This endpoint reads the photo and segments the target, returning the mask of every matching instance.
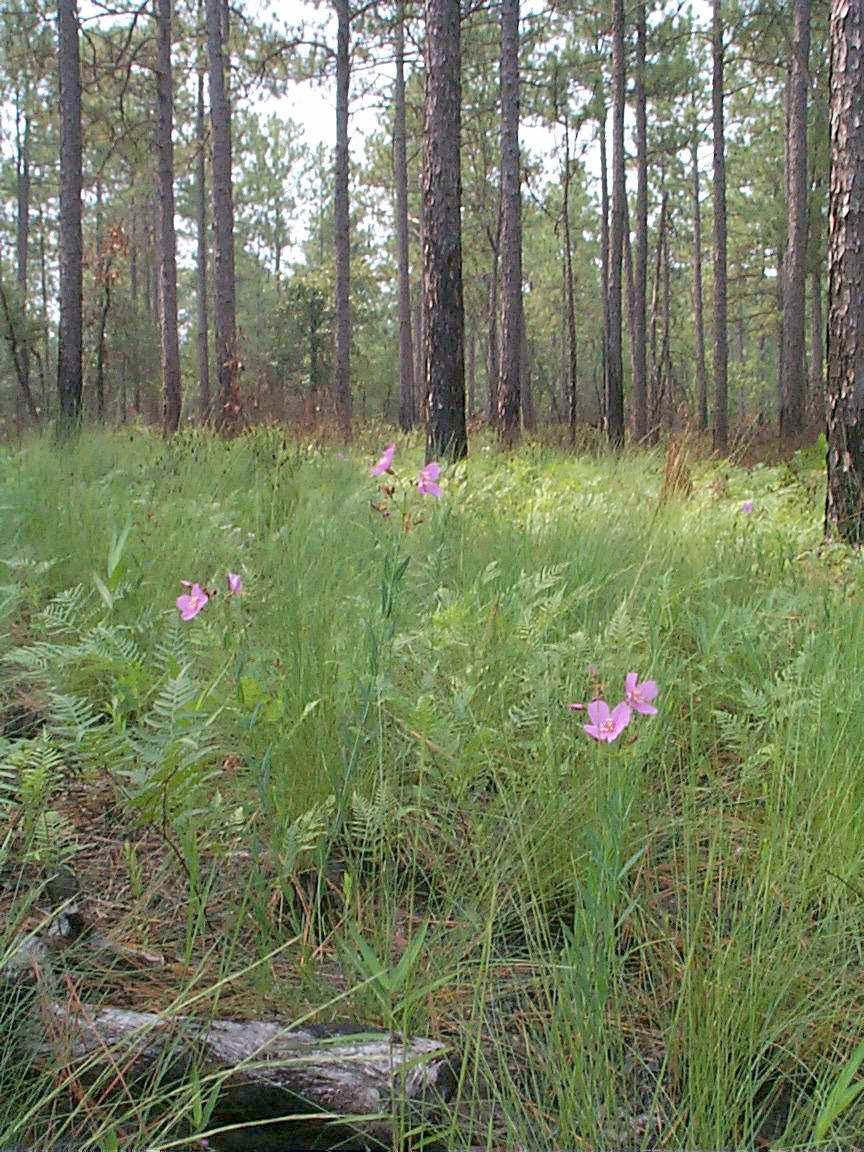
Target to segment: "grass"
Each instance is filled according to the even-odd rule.
[[[414,441],[399,444],[397,492],[381,499],[367,472],[381,439],[373,436],[346,456],[261,430],[228,443],[190,432],[170,444],[136,433],[89,433],[67,454],[46,440],[0,454],[0,711],[7,719],[0,793],[11,822],[6,871],[70,861],[81,877],[95,921],[131,947],[164,956],[164,965],[86,988],[89,997],[166,1011],[194,989],[212,989],[195,1010],[358,1020],[447,1040],[454,1049],[459,1093],[435,1138],[448,1147],[748,1148],[860,1143],[864,1117],[853,1056],[861,1040],[864,907],[864,571],[857,557],[821,545],[821,472],[816,452],[775,468],[692,464],[692,491],[662,496],[663,458],[654,454],[572,457],[533,445],[508,458],[481,446],[467,464],[446,470],[443,501],[419,498],[408,482],[421,457]],[[205,1125],[198,1096],[170,1110],[46,1091],[46,1073],[0,1061],[0,1145],[69,1122],[105,1149],[116,1136],[159,1148]],[[615,745],[595,746],[566,705],[602,691],[615,703],[631,669],[660,683],[659,716],[637,718]],[[197,619],[181,625],[173,605],[183,578],[220,589]],[[8,924],[32,925],[40,902],[23,906],[21,885],[6,897]],[[229,601],[223,585],[228,569],[244,575],[245,596]],[[34,720],[22,737],[8,718]]]

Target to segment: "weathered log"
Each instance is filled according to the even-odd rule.
[[[200,1021],[187,1017],[172,1018],[105,1007],[72,1015],[67,1007],[53,1002],[49,1009],[49,1030],[55,1034],[53,1048],[67,1051],[71,1071],[79,1070],[84,1080],[99,1078],[102,1090],[121,1069],[124,1091],[157,1075],[160,1086],[184,1079],[195,1065],[208,1093],[216,1082],[220,1086],[208,1129],[240,1124],[245,1126],[209,1137],[212,1146],[232,1152],[285,1152],[285,1148],[298,1149],[392,1147],[394,1128],[402,1117],[412,1126],[430,1115],[453,1091],[453,1075],[444,1044],[424,1038],[402,1041],[386,1032],[341,1026],[290,1028],[273,1022]]]

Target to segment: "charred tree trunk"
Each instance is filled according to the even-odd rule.
[[[612,92],[613,108],[612,171],[612,208],[609,253],[609,329],[607,375],[607,434],[611,446],[620,448],[624,440],[623,371],[622,342],[622,275],[626,193],[624,156],[625,68],[624,0],[613,0]]]
[[[633,303],[631,321],[633,352],[633,396],[634,430],[637,441],[643,440],[648,432],[647,378],[646,367],[646,304],[647,282],[648,224],[647,121],[645,78],[647,28],[645,0],[638,0],[636,12],[637,28],[637,57],[635,78],[637,187]]]
[[[203,61],[199,60],[197,80],[196,109],[196,155],[195,178],[197,335],[197,360],[199,384],[199,414],[201,422],[205,423],[209,420],[211,407],[209,351],[207,207],[206,190],[206,131],[204,95],[205,74]],[[198,0],[198,25],[200,30],[202,23],[202,0]]]
[[[351,17],[349,0],[334,0],[337,17],[336,86],[336,139],[334,185],[334,247],[336,276],[335,287],[335,329],[334,396],[337,419],[343,439],[351,435],[352,405],[350,370],[351,320],[350,313],[350,239],[348,127],[349,115],[350,51],[350,27]]]
[[[780,424],[781,435],[798,433],[803,429],[806,389],[805,362],[805,311],[808,176],[807,171],[807,95],[809,78],[810,26],[810,0],[794,0],[794,23],[789,74],[786,156],[787,216],[787,245],[784,263],[784,300],[782,386],[783,401]]]
[[[826,532],[859,548],[864,541],[864,392],[860,386],[864,375],[864,315],[861,308],[864,290],[864,118],[860,115],[864,102],[864,0],[832,0],[830,27],[830,77],[831,177],[829,204],[827,365],[827,455]]]
[[[692,201],[693,211],[693,295],[696,386],[698,428],[704,432],[708,426],[707,378],[706,369],[704,322],[703,307],[702,236],[698,150],[699,136],[695,92],[692,98],[693,124],[691,142]]]
[[[82,362],[83,340],[82,299],[83,255],[81,212],[82,164],[80,49],[76,0],[58,0],[58,60],[60,123],[60,202],[58,370],[59,430],[69,434],[80,423],[82,399]]]
[[[724,32],[721,11],[721,0],[712,0],[712,57],[713,65],[712,88],[714,244],[714,450],[724,455],[728,449],[728,398],[727,241],[725,151],[724,100]]]
[[[239,423],[242,413],[240,392],[236,321],[233,185],[232,168],[231,114],[226,83],[226,64],[227,40],[221,0],[205,0],[208,48],[209,93],[212,155],[212,186],[215,250],[215,334],[218,388],[216,421],[219,428],[227,429]]]
[[[501,96],[501,192],[502,218],[501,250],[502,266],[501,372],[499,388],[499,433],[505,445],[512,447],[519,435],[521,374],[523,351],[522,243],[520,158],[519,145],[519,0],[501,0],[500,86]]]
[[[462,278],[460,141],[461,135],[461,45],[459,0],[425,0],[425,48],[426,86],[424,116],[423,194],[424,211],[424,388],[427,398],[427,460],[446,455],[462,459],[467,453],[464,382],[464,311]]]
[[[157,142],[160,243],[160,323],[162,383],[163,387],[162,410],[163,430],[167,436],[177,431],[181,412],[181,387],[178,325],[174,182],[173,119],[173,75],[171,58],[172,38],[172,0],[157,0]]]
[[[393,150],[398,271],[399,317],[399,364],[400,368],[399,419],[400,426],[404,431],[411,430],[416,421],[409,252],[407,135],[406,128],[406,103],[404,65],[405,47],[404,42],[405,0],[399,0],[396,17],[395,38],[396,73],[394,96],[394,117]]]

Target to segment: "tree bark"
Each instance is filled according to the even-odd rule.
[[[82,401],[82,362],[83,340],[82,299],[83,254],[81,213],[82,163],[80,49],[76,0],[58,0],[58,65],[60,120],[59,269],[58,393],[59,401],[59,431],[70,434],[80,422]]]
[[[637,31],[637,50],[635,84],[635,95],[637,186],[633,306],[631,312],[631,324],[633,339],[633,398],[634,430],[637,441],[643,440],[648,434],[648,410],[646,356],[646,312],[648,233],[647,111],[645,81],[647,28],[645,0],[638,0],[636,11]]]
[[[206,195],[206,144],[204,90],[205,77],[204,64],[199,55],[196,102],[196,155],[195,178],[197,335],[197,361],[199,384],[199,414],[201,422],[205,423],[209,420],[211,407],[209,352],[207,204]],[[198,0],[198,29],[202,27],[202,0]]]
[[[661,166],[661,203],[657,229],[656,251],[652,295],[650,337],[651,359],[651,391],[649,409],[648,437],[652,444],[657,444],[662,416],[663,393],[662,384],[663,358],[662,345],[658,340],[658,323],[662,319],[663,297],[663,268],[664,252],[667,240],[667,227],[669,194],[665,178],[665,168]]]
[[[178,324],[174,182],[173,117],[173,75],[171,58],[172,40],[172,0],[157,0],[157,145],[160,243],[160,313],[161,359],[163,393],[162,404],[162,421],[164,434],[169,435],[177,431],[181,412],[181,387]]]
[[[794,20],[789,75],[786,155],[787,217],[787,245],[784,263],[784,296],[781,435],[800,433],[803,427],[806,390],[805,361],[805,313],[808,178],[807,169],[807,98],[809,78],[810,26],[810,0],[794,0]]]
[[[221,0],[205,0],[208,46],[209,92],[212,153],[212,189],[215,247],[215,308],[214,313],[218,387],[216,422],[220,428],[227,429],[239,423],[242,413],[240,392],[236,321],[233,184],[232,173],[231,113],[226,84],[226,63],[227,39],[224,35],[224,21]]]
[[[462,276],[460,139],[461,135],[460,0],[425,0],[425,44],[426,88],[424,110],[423,198],[424,202],[424,388],[427,398],[427,460],[446,455],[460,459],[467,454],[464,382],[464,310]]]
[[[349,0],[334,0],[337,17],[336,84],[336,130],[334,206],[335,298],[335,330],[334,397],[337,419],[343,439],[351,435],[352,405],[350,370],[351,320],[350,313],[350,240],[348,131],[349,115],[350,54],[350,28],[351,16]]]
[[[111,1007],[89,1009],[77,1017],[64,1005],[52,1003],[47,1007],[52,1032],[78,1078],[105,1077],[107,1071],[117,1084],[116,1061],[124,1070],[124,1084],[155,1076],[167,1084],[177,1083],[196,1065],[207,1080],[219,1084],[210,1125],[226,1128],[217,1139],[219,1147],[237,1152],[275,1152],[284,1148],[313,1149],[347,1143],[392,1146],[401,1115],[412,1115],[419,1124],[451,1096],[456,1082],[442,1043],[422,1038],[404,1040],[376,1029],[320,1025],[292,1030],[271,1021],[199,1020],[181,1016],[173,1019]]]
[[[612,205],[609,256],[609,322],[606,413],[608,437],[611,447],[623,446],[624,436],[622,330],[622,276],[626,193],[624,157],[625,69],[624,0],[612,0],[612,114],[613,118],[612,139]]]
[[[570,222],[570,188],[571,176],[569,118],[566,107],[564,113],[564,159],[562,211],[564,250],[564,278],[567,343],[567,386],[569,440],[572,448],[576,441],[578,393],[577,366],[577,337],[574,283],[572,261],[572,244]]]
[[[500,82],[501,116],[501,139],[500,152],[502,224],[501,233],[501,287],[502,297],[500,378],[498,393],[499,417],[499,433],[504,444],[510,448],[518,439],[520,424],[520,398],[524,319],[522,289],[522,237],[519,132],[519,0],[501,0]]]
[[[809,381],[809,391],[811,402],[811,412],[816,412],[821,414],[824,402],[824,340],[822,294],[822,286],[820,270],[817,266],[811,273],[811,335]]]
[[[23,119],[23,134],[21,129],[22,111],[21,107],[22,97],[20,91],[16,91],[16,233],[17,279],[20,321],[20,366],[19,389],[32,421],[38,422],[39,413],[32,394],[30,383],[30,367],[29,296],[28,283],[31,177],[30,172],[30,117],[27,108],[29,89],[25,85]]]
[[[825,531],[859,548],[864,541],[864,392],[860,386],[864,375],[864,315],[860,306],[864,295],[864,122],[861,111],[864,106],[864,0],[832,0],[830,24],[830,93],[831,177],[829,201],[827,364],[827,482]]]
[[[714,450],[724,455],[728,449],[728,401],[727,242],[725,151],[724,100],[724,33],[720,0],[712,0],[712,59],[713,65],[712,88],[713,163],[714,251],[714,351]]]
[[[606,137],[606,108],[602,105],[598,119],[598,137],[600,168],[601,200],[600,240],[601,258],[602,325],[603,329],[601,347],[602,383],[601,422],[605,425],[607,416],[609,348],[610,334],[609,305],[610,263],[609,193],[608,188],[608,171]]]
[[[400,426],[405,432],[413,428],[416,418],[409,253],[408,182],[405,75],[404,70],[405,44],[404,40],[405,22],[405,0],[398,0],[395,31],[396,75],[394,93],[394,121],[393,144],[398,273],[399,319],[399,365],[400,369],[399,414]]]
[[[693,222],[693,248],[692,253],[695,363],[698,425],[701,432],[708,428],[708,400],[703,302],[702,243],[702,232],[698,151],[699,135],[695,91],[692,95],[693,125],[691,139],[691,166]]]
[[[487,354],[487,373],[488,395],[487,412],[489,425],[493,428],[497,426],[499,412],[498,407],[498,391],[500,379],[500,353],[498,313],[499,285],[499,261],[502,217],[499,197],[494,235],[487,227],[491,256],[491,265],[488,277],[487,304],[487,331],[488,335]]]

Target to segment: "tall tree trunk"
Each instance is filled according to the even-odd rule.
[[[94,387],[97,419],[99,423],[103,423],[105,418],[105,372],[107,329],[111,303],[111,257],[100,253],[99,264],[99,276],[102,295],[97,330],[95,383]]]
[[[39,261],[40,283],[42,348],[41,365],[41,403],[43,419],[47,420],[50,416],[50,404],[48,388],[48,366],[50,355],[50,328],[45,233],[45,222],[41,204],[37,209],[39,244]]]
[[[334,204],[335,288],[335,333],[334,396],[337,418],[342,436],[346,439],[351,435],[352,405],[350,370],[351,320],[350,311],[350,243],[348,131],[349,115],[350,52],[350,27],[351,17],[349,0],[334,0],[337,17],[336,90],[336,134]]]
[[[794,19],[789,76],[786,156],[787,174],[787,246],[784,265],[783,377],[781,419],[781,435],[799,433],[803,428],[806,388],[805,363],[805,288],[806,284],[808,180],[807,169],[807,94],[809,78],[810,26],[810,0],[794,0]]]
[[[224,18],[221,0],[205,0],[208,45],[209,93],[212,152],[212,189],[215,244],[215,334],[218,386],[216,422],[223,429],[238,424],[242,413],[240,393],[236,322],[233,186],[232,173],[231,114],[226,85],[226,63],[227,39],[223,33]]]
[[[466,341],[466,365],[467,387],[467,415],[469,419],[473,417],[476,411],[476,328],[472,319],[467,326]]]
[[[809,386],[812,413],[821,413],[824,401],[824,343],[822,293],[822,287],[820,271],[818,266],[811,271],[811,332]]]
[[[651,367],[651,391],[649,409],[648,438],[653,445],[657,443],[662,416],[662,372],[663,366],[662,345],[658,340],[658,325],[662,318],[663,261],[667,235],[668,201],[669,195],[665,177],[665,166],[661,166],[661,204],[657,230],[656,250],[652,296],[650,333]]]
[[[776,320],[775,335],[775,358],[776,412],[778,430],[783,428],[785,399],[784,396],[784,317],[785,313],[784,300],[786,284],[785,267],[785,257],[783,252],[778,250],[776,254],[777,274],[775,284],[775,316]]]
[[[578,388],[577,375],[577,337],[570,220],[570,190],[571,174],[569,124],[568,111],[564,109],[564,159],[562,213],[564,249],[564,289],[566,314],[567,350],[567,393],[569,438],[571,446],[575,445],[577,422]]]
[[[181,387],[178,324],[174,182],[173,117],[173,75],[171,58],[172,40],[172,0],[157,0],[157,135],[160,253],[160,318],[162,382],[163,386],[162,415],[163,430],[167,436],[175,432],[179,425],[181,410]]]
[[[646,314],[648,229],[647,117],[645,79],[647,27],[645,0],[638,0],[636,11],[637,31],[637,50],[635,87],[637,186],[633,306],[631,314],[633,357],[633,396],[634,430],[637,441],[643,440],[648,432],[648,413],[646,359]]]
[[[59,400],[59,428],[64,434],[73,431],[80,421],[82,398],[82,353],[83,349],[82,296],[83,254],[81,214],[82,164],[80,51],[76,0],[58,0],[58,64],[60,119],[59,266],[58,396]]]
[[[612,205],[609,262],[609,330],[607,376],[607,433],[610,444],[614,447],[622,446],[624,439],[623,371],[622,342],[622,274],[626,192],[624,154],[625,70],[624,1],[612,0],[612,105],[613,117],[612,140]]]
[[[502,225],[501,246],[502,300],[500,381],[498,398],[499,408],[499,433],[505,445],[512,446],[519,436],[521,372],[523,352],[522,240],[520,158],[519,143],[519,0],[501,0],[500,82],[501,102],[501,145],[500,150]]]
[[[832,0],[830,24],[830,76],[831,178],[829,204],[827,360],[827,458],[826,533],[859,547],[864,541],[864,394],[860,383],[864,375],[864,315],[860,306],[864,295],[864,122],[861,111],[864,106],[864,0]]]
[[[464,311],[462,278],[460,141],[461,137],[461,45],[459,0],[425,0],[425,50],[426,86],[424,113],[423,197],[424,206],[424,388],[427,398],[427,460],[447,454],[458,459],[467,455],[464,383]]]
[[[714,247],[714,449],[724,455],[728,449],[728,396],[727,381],[728,359],[727,292],[727,235],[724,108],[724,33],[721,10],[721,0],[712,0],[712,55],[713,65],[712,88],[713,165]]]
[[[501,204],[499,198],[494,235],[487,227],[487,232],[491,254],[491,266],[488,279],[487,300],[487,373],[488,393],[487,414],[488,422],[491,427],[496,427],[499,415],[498,394],[500,379],[500,355],[498,301],[499,295],[499,263],[502,220]]]
[[[400,427],[406,431],[412,428],[416,421],[409,254],[408,181],[405,78],[404,73],[405,46],[404,42],[405,0],[398,0],[395,34],[396,76],[394,94],[394,116],[393,149],[398,268],[399,322],[399,362],[400,368],[399,419]]]
[[[601,409],[601,421],[605,425],[607,418],[609,351],[610,333],[609,299],[610,295],[610,242],[608,172],[606,137],[606,109],[604,104],[601,108],[598,118],[598,138],[600,165],[601,203],[600,237],[601,263],[602,328],[601,357],[603,383]]]
[[[531,376],[531,352],[526,330],[523,323],[523,335],[520,359],[520,406],[523,425],[526,431],[533,432],[536,428],[536,414]]]
[[[199,413],[202,424],[209,420],[211,407],[209,351],[207,202],[206,197],[206,135],[204,93],[205,71],[200,52],[197,72],[196,131],[195,205],[196,217],[196,285],[197,307],[197,361],[199,385]],[[197,26],[202,29],[202,0],[198,0]]]
[[[692,249],[693,279],[694,335],[698,428],[704,432],[708,426],[707,378],[706,369],[704,321],[703,306],[702,239],[700,192],[700,177],[698,155],[699,135],[695,91],[691,95],[693,122],[691,141],[691,167],[693,222],[693,245]]]
[[[26,86],[23,96],[24,109],[22,118],[22,94],[16,90],[16,198],[17,202],[16,225],[17,284],[18,288],[20,325],[19,355],[20,361],[20,375],[19,384],[21,395],[32,421],[36,422],[40,416],[32,394],[30,383],[30,358],[31,354],[28,312],[29,297],[28,284],[31,179],[30,174],[30,117],[27,108],[29,90]],[[23,133],[21,125],[23,117]]]

